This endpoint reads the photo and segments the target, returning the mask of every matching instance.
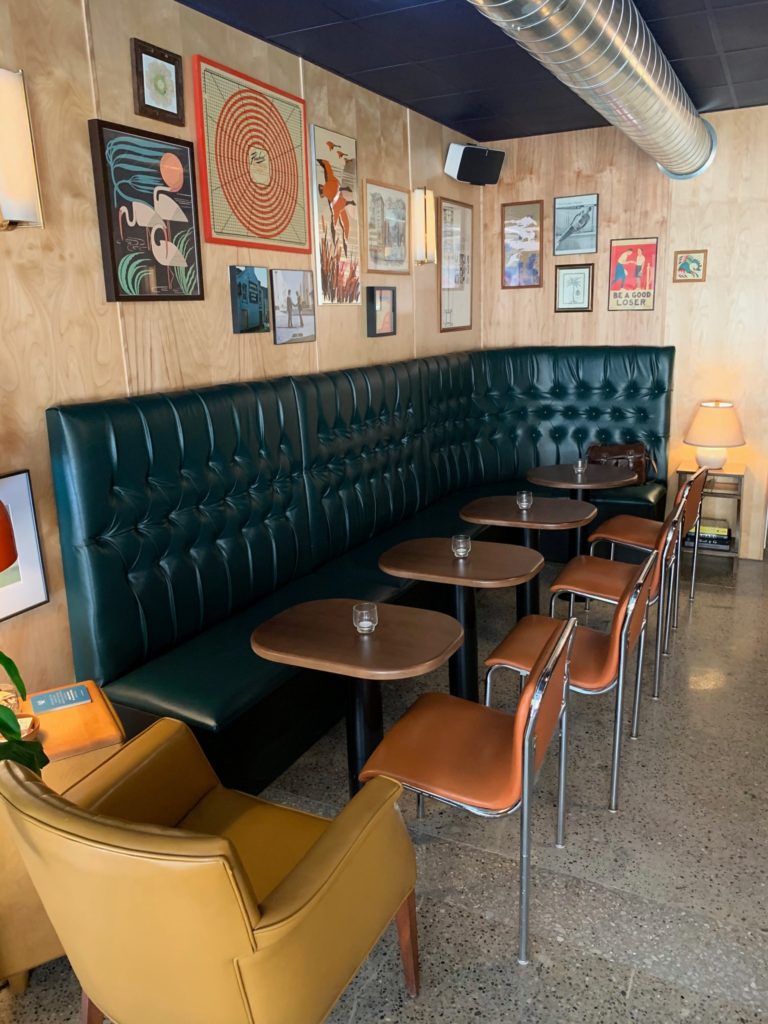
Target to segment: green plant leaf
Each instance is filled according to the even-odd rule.
[[[14,685],[22,698],[26,699],[26,689],[24,683],[17,667],[13,660],[7,655],[0,650],[0,664],[5,670]]]
[[[45,754],[41,745],[38,741],[26,741],[14,739],[0,745],[0,760],[10,760],[28,768],[39,775],[43,767],[49,763],[49,759]]]
[[[21,735],[20,726],[15,714],[8,707],[0,706],[0,735],[10,740],[15,739],[20,739]]]

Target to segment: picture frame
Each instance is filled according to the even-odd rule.
[[[673,283],[701,283],[706,282],[708,250],[704,249],[675,250],[673,260]]]
[[[370,179],[365,179],[366,249],[367,256],[366,267],[368,273],[410,274],[410,240],[409,191]]]
[[[88,121],[107,301],[198,300],[204,298],[203,279],[197,211],[193,146],[187,141],[97,119]]]
[[[136,114],[178,126],[185,126],[185,117],[182,60],[181,56],[137,38],[130,38],[134,110]]]
[[[316,313],[314,276],[312,270],[272,269],[270,273],[273,333],[275,345],[292,343],[311,342],[316,341]]]
[[[581,255],[598,252],[598,209],[599,195],[595,193],[572,196],[555,197],[553,211],[553,256],[573,255]]]
[[[658,237],[645,238],[612,239],[610,246],[608,305],[609,311],[653,311],[655,302],[656,276],[658,249]]]
[[[306,105],[303,99],[198,54],[192,57],[195,94],[195,115],[199,158],[204,235],[207,242],[305,254],[311,253]]]
[[[49,597],[38,531],[29,470],[24,470],[0,476],[0,524],[5,535],[5,563],[13,554],[15,549],[16,559],[0,571],[0,621],[10,618],[23,612],[46,603]]]
[[[263,267],[236,265],[229,267],[229,275],[233,333],[268,333],[271,328],[271,306],[269,298],[268,269]]]
[[[444,332],[470,329],[472,325],[472,257],[473,206],[451,199],[440,197],[438,201],[438,275],[440,284],[439,293],[439,331]]]
[[[555,312],[591,312],[593,308],[593,293],[594,263],[585,264],[555,265]]]
[[[311,127],[311,144],[316,267],[318,279],[318,303],[349,305],[361,303],[360,201],[357,173],[357,140],[313,123]]]
[[[501,288],[525,288],[542,286],[542,246],[543,200],[501,204]]]
[[[397,334],[396,309],[396,288],[388,286],[367,286],[366,291],[367,331],[368,337],[378,337],[391,336]]]

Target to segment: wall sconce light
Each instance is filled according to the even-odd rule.
[[[437,262],[435,197],[432,190],[424,188],[418,188],[413,191],[412,209],[413,213],[413,238],[414,262],[419,265]]]
[[[697,446],[696,455],[697,464],[712,469],[722,469],[727,457],[727,448],[745,445],[745,440],[740,420],[732,402],[714,400],[701,402],[684,437],[684,443]]]
[[[0,68],[0,168],[0,231],[20,225],[43,227],[42,208],[35,159],[31,125],[22,70],[12,71]]]

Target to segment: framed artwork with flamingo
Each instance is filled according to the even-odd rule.
[[[204,295],[195,189],[193,149],[191,143],[121,125],[94,119],[89,121],[89,128],[107,301],[128,301],[202,299]]]
[[[359,198],[356,156],[356,140],[338,132],[312,125],[312,142],[313,194],[317,269],[319,283],[318,296],[320,303],[352,304],[361,302],[360,263]]]

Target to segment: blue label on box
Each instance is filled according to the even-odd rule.
[[[31,695],[30,704],[32,710],[36,715],[63,709],[91,702],[91,698],[88,689],[85,685],[80,684],[62,688],[41,694]]]

